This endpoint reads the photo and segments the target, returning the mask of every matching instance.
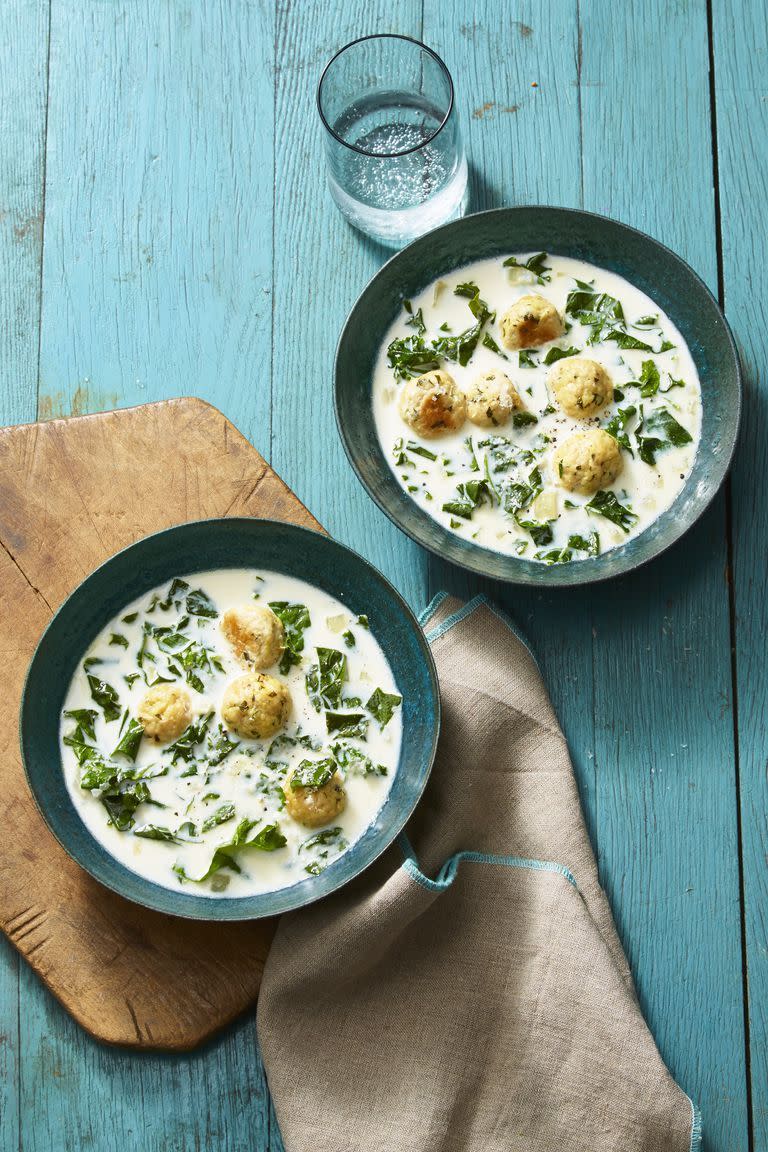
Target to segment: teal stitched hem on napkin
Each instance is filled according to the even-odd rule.
[[[578,889],[575,879],[568,869],[556,862],[535,860],[467,851],[460,852],[449,858],[441,868],[435,879],[430,879],[420,869],[413,849],[404,831],[398,838],[398,844],[404,856],[404,866],[411,876],[429,890],[442,891],[454,882],[460,865],[462,861],[542,871],[554,872],[562,876],[571,884]]]

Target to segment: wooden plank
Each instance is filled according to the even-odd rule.
[[[240,428],[265,455],[269,450],[272,277],[273,10],[268,1],[233,6],[225,0],[179,0],[173,3],[86,0],[74,10],[66,0],[53,0],[52,16],[41,359],[40,418],[93,411],[181,395],[201,395],[238,420]]]
[[[473,211],[521,202],[581,206],[581,169],[578,82],[578,28],[576,3],[560,6],[555,28],[551,5],[545,0],[528,0],[515,9],[516,20],[509,20],[509,6],[502,0],[488,0],[468,17],[460,0],[425,9],[424,38],[444,54],[456,83],[458,108],[467,143],[473,186]],[[553,590],[513,589],[465,574],[434,558],[430,558],[430,594],[444,587],[465,598],[482,590],[508,609],[533,642],[568,741],[593,842],[595,838],[595,798],[590,590],[564,593]],[[542,147],[542,142],[557,139],[557,148]]]
[[[3,162],[0,168],[0,329],[3,347],[3,379],[0,394],[0,425],[34,418],[38,370],[38,344],[40,297],[40,268],[43,232],[43,185],[48,35],[48,0],[11,0],[3,6],[0,60],[4,89],[0,109],[0,138],[3,142]]]
[[[414,606],[422,608],[426,595],[426,560],[422,552],[393,527],[368,497],[349,467],[335,428],[332,397],[334,352],[341,326],[358,293],[389,253],[350,228],[335,209],[326,188],[322,132],[315,105],[315,88],[325,62],[345,43],[369,32],[395,31],[416,36],[420,34],[421,0],[355,0],[342,6],[313,0],[299,5],[278,5],[276,84],[275,254],[272,461],[278,472],[334,536],[359,551],[387,575]]]
[[[19,1104],[19,960],[17,954],[5,939],[0,939],[0,1146],[4,1149],[16,1149],[19,1145],[20,1119]]]
[[[738,697],[739,764],[746,955],[747,961],[753,1145],[756,1150],[768,1149],[768,905],[768,828],[765,821],[768,810],[768,733],[765,716],[768,681],[765,640],[768,629],[768,607],[765,594],[768,535],[768,500],[761,482],[768,441],[768,376],[768,323],[760,271],[768,260],[763,204],[768,200],[768,35],[764,5],[757,0],[730,1],[712,6],[724,302],[741,353],[745,384],[744,418],[731,481],[735,639]]]
[[[56,1001],[39,986],[33,973],[22,965],[21,993],[25,1008],[21,1020],[23,1050],[35,1056],[24,1061],[21,1101],[22,1126],[20,1147],[26,1152],[68,1152],[83,1148],[93,1152],[213,1152],[282,1152],[278,1142],[269,1143],[271,1127],[269,1100],[257,1046],[253,1017],[249,1013],[216,1042],[180,1058],[151,1053],[140,1054],[98,1044],[86,1037]]]
[[[48,0],[10,0],[3,7],[0,43],[0,71],[3,77],[3,99],[0,103],[0,138],[3,152],[0,167],[0,329],[3,347],[3,377],[0,392],[0,424],[32,419],[36,408],[42,235],[43,171],[47,74],[48,22]],[[19,961],[16,953],[4,940],[0,940],[0,1148],[18,1148],[20,1127],[19,1100]]]
[[[733,749],[721,702],[729,700],[728,629],[722,502],[683,547],[697,569],[685,579],[678,550],[635,577],[597,590],[563,594],[490,588],[532,637],[568,738],[593,839],[649,1021],[674,1072],[703,1107],[713,1147],[742,1147],[745,1133],[738,941],[737,849],[734,816]],[[425,36],[433,42],[459,28],[448,57],[472,97],[468,115],[470,155],[483,174],[476,206],[488,207],[514,200],[520,188],[530,201],[579,204],[588,209],[605,212],[647,229],[681,250],[714,283],[714,207],[709,184],[706,13],[646,1],[623,10],[607,4],[581,6],[581,26],[577,28],[575,5],[553,23],[551,6],[524,5],[500,42],[506,7],[488,4],[468,23],[459,6],[442,6],[426,23]],[[432,580],[466,593],[484,585],[432,562]],[[630,691],[646,667],[649,721],[638,715]],[[657,31],[664,27],[664,44],[687,43],[684,66],[671,62]],[[705,191],[693,211],[678,211],[699,188]],[[678,724],[686,726],[688,749],[676,738]],[[648,764],[647,748],[659,746],[657,763]],[[718,829],[714,845],[707,828]],[[639,28],[646,40],[636,47]]]
[[[273,3],[239,5],[235,20],[229,3],[89,3],[77,9],[54,0],[48,200],[49,244],[45,269],[41,416],[83,411],[186,393],[204,394],[237,417],[243,431],[268,455],[272,288]],[[24,973],[22,1026],[23,1147],[33,1149],[80,1145],[83,1132],[95,1150],[220,1148],[225,1151],[268,1146],[270,1121],[253,1023],[249,1019],[215,1045],[190,1058],[137,1058],[92,1044],[28,974]]]
[[[722,498],[680,545],[636,575],[596,590],[594,602],[595,752],[598,776],[598,836],[601,870],[633,968],[646,1017],[674,1076],[702,1109],[708,1149],[747,1149],[736,813],[724,514]],[[705,6],[646,0],[627,7],[600,0],[581,7],[581,90],[585,205],[645,229],[681,253],[715,289],[717,281],[708,79],[708,36]]]

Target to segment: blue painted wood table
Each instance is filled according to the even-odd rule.
[[[423,554],[386,522],[358,485],[339,450],[332,416],[331,367],[336,337],[350,304],[385,255],[345,226],[325,192],[313,90],[324,60],[347,40],[371,31],[400,31],[424,39],[442,54],[454,75],[472,167],[473,208],[534,202],[584,207],[637,225],[680,252],[718,294],[734,327],[746,371],[746,417],[731,484],[685,541],[638,574],[595,589],[557,593],[488,587],[527,632],[540,656],[573,756],[592,838],[649,1024],[677,1081],[702,1108],[707,1150],[768,1150],[768,954],[766,656],[768,497],[760,479],[766,459],[766,202],[768,198],[768,33],[763,0],[472,0],[5,0],[0,13],[0,328],[2,332],[1,423],[15,423],[193,393],[213,401],[239,426],[330,531],[372,559],[417,606],[441,586],[465,594],[483,586]],[[280,1149],[251,1018],[192,1056],[138,1055],[101,1047],[78,1029],[4,941],[0,950],[0,1149],[30,1152],[85,1148],[103,1152]]]

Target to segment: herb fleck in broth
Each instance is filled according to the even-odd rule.
[[[429,515],[457,534],[493,550],[553,565],[584,560],[616,547],[642,532],[671,505],[690,473],[702,428],[700,383],[690,352],[675,326],[649,297],[614,273],[565,257],[533,253],[477,262],[439,280],[408,302],[388,332],[379,354],[373,384],[374,412],[379,439],[398,482]],[[398,405],[409,382],[426,372],[448,373],[465,397],[470,397],[479,375],[503,372],[511,381],[519,401],[513,410],[486,408],[483,427],[468,417],[448,420],[450,429],[426,436],[405,420]],[[560,315],[560,333],[538,345],[511,348],[505,338],[503,315],[523,296],[543,297]],[[572,416],[562,406],[562,394],[552,388],[554,373],[568,374],[567,364],[595,361],[604,392],[595,414]],[[599,431],[599,443],[609,445],[612,468],[592,491],[579,490],[573,469],[574,433],[590,433],[589,445]]]
[[[235,569],[201,573],[173,581],[131,603],[103,629],[86,653],[68,689],[61,721],[63,767],[70,796],[91,833],[128,868],[161,885],[206,895],[238,897],[282,888],[319,873],[362,835],[386,800],[398,763],[402,730],[400,693],[366,616],[354,615],[331,596],[301,581],[266,571]],[[226,611],[250,606],[269,606],[282,641],[264,675],[277,681],[277,696],[290,695],[290,714],[269,736],[249,737],[221,717],[229,689],[250,670],[221,622]],[[345,807],[309,826],[295,819],[296,800],[312,796],[327,783],[345,795]],[[154,742],[143,703],[148,693],[159,692],[178,710],[173,737]]]

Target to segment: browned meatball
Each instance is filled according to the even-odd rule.
[[[285,804],[288,814],[297,822],[309,828],[319,827],[329,823],[341,813],[346,806],[347,799],[343,781],[340,775],[337,771],[326,783],[317,788],[305,787],[292,787],[290,775],[286,781],[285,794]]]
[[[402,388],[399,403],[400,414],[405,422],[424,438],[432,438],[460,429],[466,418],[466,401],[464,395],[448,372],[435,370],[408,381]]]
[[[554,305],[540,295],[530,294],[520,298],[500,317],[499,326],[502,344],[508,349],[513,350],[542,345],[562,335],[564,330],[562,319]]]
[[[271,737],[286,724],[291,708],[291,697],[287,686],[272,676],[259,672],[254,672],[238,677],[227,686],[222,700],[221,715],[226,725],[244,737],[257,739]]]
[[[257,605],[247,605],[234,609],[230,609],[224,613],[221,623],[222,630],[238,658],[247,666],[257,670],[269,668],[279,659],[284,647],[284,631],[282,622],[270,608]]]
[[[555,474],[559,484],[569,490],[583,494],[591,494],[612,484],[621,472],[623,465],[620,447],[615,439],[602,429],[593,429],[588,431],[578,432],[569,437],[554,453]]]
[[[569,415],[575,418],[586,418],[594,415],[613,399],[613,386],[611,378],[606,369],[594,360],[578,357],[568,357],[560,360],[553,366],[549,374],[548,383],[560,407]]]
[[[138,718],[144,729],[144,735],[156,743],[165,743],[177,739],[192,720],[192,709],[189,695],[185,689],[174,684],[162,683],[149,689],[138,706]]]

